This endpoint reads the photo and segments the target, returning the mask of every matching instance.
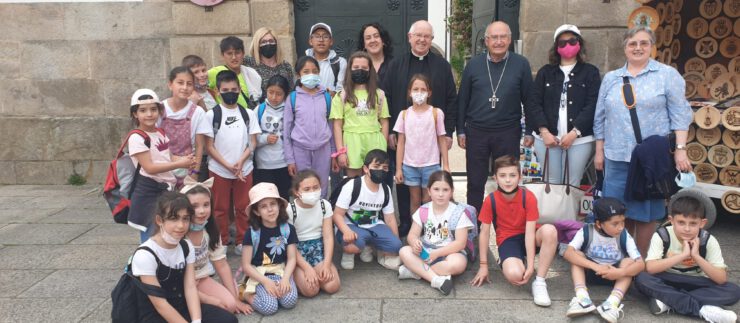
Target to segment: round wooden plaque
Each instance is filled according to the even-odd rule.
[[[725,17],[719,17],[711,21],[709,27],[709,31],[710,35],[716,39],[721,39],[730,35],[733,31],[733,22],[729,18]]]
[[[734,95],[735,91],[735,86],[733,81],[729,73],[724,73],[715,79],[712,83],[710,90],[710,94],[714,99],[719,101],[723,101],[730,98]]]
[[[693,123],[689,125],[689,127],[687,137],[687,142],[691,142],[695,140],[696,138],[696,127]]]
[[[735,131],[740,131],[740,107],[735,106],[727,109],[722,113],[722,123],[725,128]]]
[[[719,48],[721,55],[729,59],[733,59],[739,57],[740,53],[740,38],[732,36],[730,36],[721,41]]]
[[[732,18],[736,18],[740,17],[740,0],[725,0],[723,12],[728,16]]]
[[[711,100],[710,89],[711,85],[711,81],[707,80],[704,80],[697,85],[697,93],[696,95],[703,99],[707,100]]]
[[[715,167],[710,164],[704,163],[700,163],[694,167],[694,172],[697,178],[697,181],[711,184],[717,181],[718,173]]]
[[[699,39],[703,37],[707,34],[708,30],[709,23],[703,18],[699,17],[695,17],[688,22],[686,31],[689,37],[695,39]]]
[[[735,131],[727,129],[726,128],[723,132],[722,137],[722,143],[728,147],[732,149],[740,149],[740,131]]]
[[[730,166],[734,161],[735,154],[731,149],[723,145],[719,144],[711,147],[708,152],[708,159],[711,164],[720,168]]]
[[[696,94],[697,88],[697,84],[694,82],[690,80],[685,80],[685,97],[688,99],[693,98]]]
[[[715,81],[720,75],[727,74],[727,68],[722,64],[717,63],[709,66],[707,68],[704,73],[705,80]]]
[[[737,187],[740,187],[740,167],[731,165],[722,169],[719,174],[719,180],[722,185]]]
[[[731,59],[729,63],[728,64],[728,71],[732,76],[740,75],[740,56],[734,57],[736,58]]]
[[[701,16],[707,19],[711,19],[717,17],[721,13],[722,9],[722,1],[718,0],[703,0],[699,6],[699,11]]]
[[[695,142],[687,144],[687,154],[688,158],[693,165],[697,165],[697,164],[705,162],[707,157],[707,151],[705,147],[699,143]]]
[[[721,199],[721,203],[724,208],[729,212],[735,214],[740,214],[740,192],[733,190],[728,190],[722,195]]]
[[[681,46],[680,41],[679,39],[674,39],[671,44],[670,47],[671,57],[674,61],[677,60],[680,54],[680,50]]]
[[[718,126],[721,121],[721,115],[718,109],[711,106],[705,106],[697,110],[694,114],[694,122],[701,128],[707,130],[713,130]],[[716,141],[702,141],[701,130],[697,130],[697,139],[704,144],[710,146],[715,144],[720,141],[721,135],[720,130],[716,129]],[[705,136],[704,140],[709,140],[709,138]]]
[[[699,57],[705,58],[709,58],[713,56],[717,53],[718,49],[718,44],[716,39],[709,37],[703,37],[696,42],[695,48],[696,52]]]

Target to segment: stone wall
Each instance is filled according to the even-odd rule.
[[[294,61],[293,18],[292,0],[228,0],[208,11],[185,0],[146,0],[142,2],[0,4],[0,122],[0,184],[64,184],[70,175],[76,173],[87,178],[88,182],[99,183],[103,181],[110,161],[131,124],[128,115],[130,95],[138,88],[153,88],[163,99],[170,95],[166,85],[166,73],[187,54],[198,54],[211,65],[220,63],[219,40],[227,35],[238,35],[249,45],[253,31],[262,26],[269,26],[276,31],[281,48],[289,61]]]
[[[562,24],[567,23],[577,25],[583,34],[586,45],[589,62],[599,68],[602,74],[622,66],[625,62],[624,52],[621,45],[623,34],[626,30],[627,19],[632,11],[641,5],[637,2],[628,0],[522,0],[520,16],[520,26],[523,43],[523,53],[529,59],[533,73],[548,62],[548,51],[552,45],[554,30]]]

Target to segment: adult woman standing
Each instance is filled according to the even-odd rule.
[[[292,67],[288,62],[284,60],[276,38],[271,28],[263,27],[257,30],[254,35],[251,42],[249,55],[244,58],[243,64],[247,66],[255,69],[262,79],[262,89],[263,97],[261,101],[266,97],[266,85],[268,80],[275,75],[280,75],[284,77],[288,80],[291,91],[294,87],[294,76]]]
[[[564,175],[565,160],[567,155],[569,178],[567,184],[578,186],[593,152],[593,120],[600,82],[599,68],[585,62],[584,41],[578,28],[574,25],[565,24],[555,29],[554,42],[549,54],[549,64],[545,65],[538,71],[531,94],[533,103],[526,118],[529,128],[533,129],[532,134],[535,138],[534,145],[536,155],[543,161],[549,148],[548,182],[561,184],[565,182]]]
[[[359,33],[357,50],[367,52],[372,57],[372,65],[378,76],[379,83],[382,83],[383,78],[385,75],[387,63],[392,59],[392,54],[393,50],[390,35],[379,23],[375,22],[363,25]]]
[[[632,233],[641,254],[645,255],[657,221],[665,217],[665,199],[635,200],[625,194],[632,153],[637,144],[629,110],[625,104],[622,91],[623,84],[627,79],[634,90],[639,127],[642,139],[655,135],[668,135],[672,130],[676,137],[676,149],[673,157],[677,170],[684,171],[691,171],[686,151],[687,130],[692,118],[691,109],[685,97],[685,82],[681,76],[674,68],[660,63],[650,58],[651,51],[655,45],[655,37],[651,29],[641,27],[637,27],[626,31],[623,42],[624,51],[627,61],[623,67],[606,74],[601,84],[594,119],[594,136],[596,140],[595,165],[597,170],[604,170],[605,175],[603,196],[617,198],[625,202],[627,209],[627,228]]]

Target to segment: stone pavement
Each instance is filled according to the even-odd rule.
[[[138,244],[138,233],[127,226],[113,223],[108,209],[95,186],[0,186],[0,322],[110,322],[110,292],[120,276],[125,262]],[[358,260],[356,269],[350,272],[341,270],[342,288],[336,295],[321,295],[313,299],[300,299],[296,309],[280,311],[273,317],[240,316],[240,322],[332,322],[336,321],[361,322],[564,322],[568,303],[573,295],[568,266],[564,260],[558,258],[550,270],[548,282],[553,305],[549,308],[541,308],[532,303],[529,287],[517,288],[505,283],[497,267],[491,268],[492,283],[476,289],[468,285],[477,269],[475,265],[460,277],[454,278],[455,290],[446,297],[424,283],[416,281],[398,281],[396,273],[383,269],[375,263],[365,264]],[[740,259],[740,221],[736,218],[724,217],[712,230],[722,245],[725,259],[730,267],[730,280],[738,283]],[[658,317],[649,314],[645,298],[630,290],[625,303],[625,322],[647,322],[651,321],[680,322],[696,321],[671,314]],[[605,287],[592,287],[591,292],[595,301],[602,301],[610,290]],[[595,314],[576,320],[582,322],[599,322]],[[457,196],[464,197],[464,182],[458,182]],[[232,269],[239,262],[230,249]],[[736,304],[732,309],[738,311],[740,306]]]

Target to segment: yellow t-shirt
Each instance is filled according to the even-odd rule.
[[[335,95],[331,103],[332,108],[329,119],[343,119],[343,131],[353,133],[369,133],[381,131],[381,125],[379,119],[390,118],[387,102],[382,91],[377,91],[376,99],[381,106],[381,110],[378,114],[377,103],[374,108],[369,108],[368,102],[368,94],[367,90],[355,90],[354,93],[358,101],[357,108],[348,102],[345,104],[342,99],[343,94],[341,92]]]
[[[683,243],[679,241],[673,229],[673,226],[666,226],[670,238],[670,242],[666,257],[663,257],[663,241],[656,232],[651,239],[646,261],[657,260],[673,256],[682,253],[683,249]],[[726,269],[726,265],[724,262],[719,244],[714,236],[710,236],[706,246],[707,250],[705,259],[716,268]],[[665,271],[671,273],[708,277],[700,268],[684,272],[674,269],[675,268],[684,269],[699,266],[694,260],[690,258]]]

